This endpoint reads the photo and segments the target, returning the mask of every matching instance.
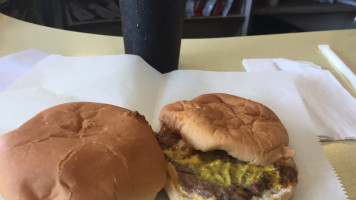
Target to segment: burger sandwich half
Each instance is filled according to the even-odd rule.
[[[197,97],[190,101],[179,101],[165,106],[160,110],[159,118],[162,123],[162,128],[156,136],[165,155],[169,178],[165,190],[171,200],[226,200],[273,199],[277,200],[290,198],[298,183],[298,171],[293,159],[295,152],[288,147],[289,141],[287,130],[274,112],[262,104],[236,96],[220,93],[206,94]]]
[[[136,112],[112,105],[87,102],[73,102],[59,105],[49,108],[41,112],[15,130],[0,136],[0,193],[5,200],[120,200],[153,200],[166,183],[167,174],[164,156],[156,139],[153,130],[143,116]]]

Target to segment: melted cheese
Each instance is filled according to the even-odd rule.
[[[180,164],[187,164],[191,170],[193,170],[197,176],[199,178],[203,180],[216,183],[222,186],[228,186],[232,184],[242,185],[249,185],[254,183],[260,180],[263,176],[267,176],[270,182],[273,187],[281,188],[281,186],[278,182],[279,176],[279,172],[275,169],[273,165],[262,166],[249,164],[245,162],[240,161],[236,159],[232,160],[227,158],[222,157],[218,154],[213,151],[211,152],[205,152],[197,154],[192,155],[187,151],[177,150],[167,149],[169,150],[164,150],[164,154],[169,158]]]

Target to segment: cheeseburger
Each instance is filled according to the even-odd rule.
[[[165,186],[167,173],[163,154],[151,128],[143,116],[138,113],[123,108],[105,104],[80,102],[82,103],[69,103],[55,106],[41,112],[15,130],[0,136],[0,193],[5,200],[110,200],[118,199],[133,200],[153,200],[157,194]]]
[[[297,185],[297,169],[293,159],[295,152],[288,147],[289,139],[286,129],[273,111],[259,103],[239,97],[226,94],[217,93],[201,95],[190,101],[180,101],[164,106],[160,112],[159,118],[162,123],[162,129],[156,134],[166,159],[169,177],[165,190],[171,200],[187,200],[191,199],[200,200],[275,199],[286,199],[290,198]]]

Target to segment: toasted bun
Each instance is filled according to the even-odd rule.
[[[179,191],[177,189],[171,180],[168,180],[166,185],[165,188],[166,193],[168,196],[170,200],[191,200],[195,198],[192,196],[185,196]],[[204,198],[200,196],[199,197],[194,199],[205,200],[216,200],[216,198]]]
[[[177,184],[177,181],[173,181],[175,180],[177,175],[173,175],[173,174],[177,174],[173,165],[169,164],[168,163],[169,174],[170,174],[169,178],[165,187],[165,191],[171,200],[190,200],[194,199],[205,200],[216,200],[216,197],[206,198],[196,194],[188,194],[186,193],[184,194],[177,188],[181,187]],[[295,188],[296,190],[297,183],[293,184],[288,185],[288,187],[279,189],[277,188],[270,188],[270,189],[263,192],[261,197],[256,196],[251,199],[254,200],[287,200],[291,197],[294,192]],[[294,161],[293,163],[294,167],[295,167]]]
[[[205,152],[212,150],[223,150],[227,152],[232,156],[240,160],[254,164],[265,165],[273,163],[282,157],[291,157],[296,153],[288,148],[289,137],[285,128],[275,113],[265,106],[259,103],[239,97],[231,95],[219,93],[202,95],[190,101],[180,101],[165,106],[160,110],[159,118],[168,128],[179,131],[182,137],[194,148]]]
[[[296,187],[296,184],[291,184],[293,185],[290,185],[286,188],[278,189],[274,188],[269,190],[265,190],[261,197],[255,197],[251,199],[254,200],[288,200],[292,195],[293,194]]]
[[[154,133],[144,117],[136,112],[111,105],[95,103],[67,103],[50,108],[38,114],[17,129],[10,132],[0,137],[0,194],[7,200],[23,199],[28,200],[64,200],[68,199],[75,200],[92,200],[123,199],[127,200],[154,199],[156,195],[166,183],[166,168],[163,154],[155,138]]]

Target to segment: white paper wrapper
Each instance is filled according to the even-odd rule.
[[[157,114],[163,105],[179,100],[191,99],[203,93],[220,92],[228,93],[251,99],[264,104],[273,110],[280,118],[289,132],[290,138],[290,147],[296,150],[295,160],[299,170],[299,182],[293,198],[302,200],[309,199],[346,199],[345,193],[322,149],[314,133],[318,131],[312,123],[294,84],[292,74],[285,72],[256,73],[230,72],[182,71],[177,71],[162,75],[150,67],[137,56],[108,56],[75,58],[53,55],[47,57],[35,66],[27,75],[0,94],[0,134],[3,134],[17,127],[37,113],[48,107],[61,103],[75,101],[92,101],[117,105],[138,111],[145,116],[154,129],[158,130],[160,124],[157,119]]]
[[[295,73],[295,82],[299,92],[305,101],[314,124],[318,126],[320,130],[316,135],[322,140],[335,140],[356,139],[356,99],[352,96],[344,88],[330,72],[326,70],[322,70],[321,67],[309,62],[292,60],[280,58],[273,58],[271,59],[244,59],[243,64],[248,72],[272,72],[285,71]]]
[[[28,50],[21,52],[13,54],[0,58],[0,92],[11,84],[15,81],[20,78],[24,75],[38,62],[49,55],[49,54],[46,53],[38,50],[36,50],[30,49],[32,50]]]

